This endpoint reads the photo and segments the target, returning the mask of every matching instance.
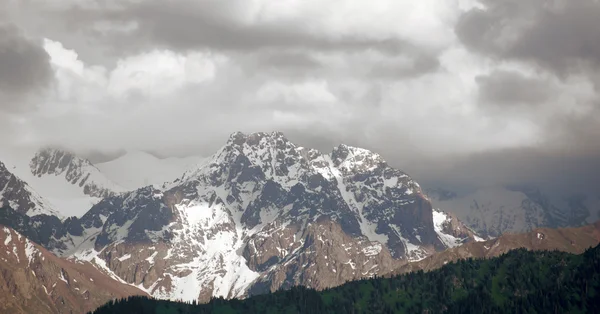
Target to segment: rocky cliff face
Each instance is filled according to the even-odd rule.
[[[480,237],[464,224],[453,214],[437,209],[433,211],[433,218],[434,228],[439,238],[447,248],[452,248],[470,242],[480,242],[485,240]]]
[[[138,289],[121,283],[109,278],[88,263],[75,263],[60,259],[12,229],[0,225],[0,313],[82,313],[90,311],[114,298],[120,298],[144,293]]]
[[[9,171],[4,163],[0,162],[0,207],[9,206],[20,213],[32,216],[44,214],[60,216],[47,201],[39,195],[26,183]]]
[[[83,193],[88,196],[101,198],[113,196],[117,193],[122,191],[123,189],[106,179],[102,173],[90,162],[86,159],[79,157],[72,153],[58,149],[46,148],[36,153],[30,163],[30,169],[32,174],[38,177],[49,176],[63,177],[68,182],[82,189]]]
[[[435,226],[431,204],[423,195],[419,185],[406,174],[390,167],[380,156],[367,150],[341,145],[328,154],[296,146],[279,133],[234,133],[225,146],[198,168],[188,172],[173,182],[160,187],[147,187],[105,199],[98,203],[59,239],[65,245],[55,250],[58,254],[93,263],[102,270],[157,297],[190,300],[206,300],[212,296],[235,297],[265,292],[300,284],[321,289],[337,285],[346,281],[386,273],[401,264],[422,259],[436,251],[473,239],[472,234],[460,232],[450,224]]]

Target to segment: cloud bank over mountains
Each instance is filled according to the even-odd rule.
[[[428,182],[541,182],[558,181],[568,187],[598,185],[600,164],[600,32],[600,2],[585,0],[507,0],[399,1],[389,0],[328,2],[291,0],[160,1],[154,0],[98,1],[94,0],[26,1],[0,0],[0,94],[5,100],[0,106],[0,140],[8,145],[59,145],[82,151],[149,150],[165,156],[212,153],[234,131],[283,131],[296,143],[325,150],[341,142],[378,151],[391,163]]]

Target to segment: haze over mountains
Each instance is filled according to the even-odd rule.
[[[295,145],[279,132],[245,134],[238,132],[231,135],[224,146],[211,156],[205,157],[159,159],[147,153],[128,153],[111,161],[93,164],[88,160],[63,150],[47,148],[33,154],[29,161],[2,168],[0,198],[5,205],[0,216],[0,223],[18,230],[62,258],[94,267],[106,277],[158,298],[207,301],[212,297],[242,297],[300,285],[320,289],[337,286],[347,281],[392,273],[401,269],[420,269],[417,262],[442,251],[494,237],[507,232],[526,232],[538,227],[582,226],[594,217],[589,210],[578,219],[562,219],[561,212],[542,200],[509,189],[490,190],[461,198],[447,191],[437,190],[426,193],[419,184],[402,171],[392,168],[375,152],[340,144],[328,154]],[[528,247],[524,241],[502,245],[505,250],[518,247]],[[559,248],[560,243],[545,240],[547,248]],[[489,256],[482,253],[472,253],[452,256]]]
[[[436,267],[457,258],[490,258],[513,248],[578,250],[595,242],[600,205],[600,1],[580,0],[372,0],[307,1],[303,0],[116,0],[0,1],[0,224],[5,232],[0,252],[0,290],[8,293],[7,310],[26,312],[81,312],[115,297],[138,293],[158,298],[206,301],[213,297],[242,298],[299,285],[320,290],[367,277]],[[502,296],[526,293],[531,282],[518,280],[520,287],[498,293],[498,280],[505,272],[471,271],[463,274],[490,274],[469,283],[469,289],[492,289],[468,295],[470,302],[482,295],[502,308]],[[424,309],[413,295],[430,295],[432,291],[465,293],[448,277],[424,294],[395,295],[396,308],[425,312],[451,305],[443,301]],[[510,261],[532,261],[543,255],[516,254]],[[551,292],[565,294],[586,278]],[[90,271],[103,278],[104,286],[87,279]],[[28,241],[38,244],[41,255],[33,255]],[[550,300],[537,313],[563,301]],[[536,264],[525,264],[520,270],[530,273]],[[534,272],[552,287],[542,270]],[[436,274],[414,276],[443,280]],[[462,301],[452,304],[458,312],[464,307]],[[571,268],[582,259],[573,255]],[[33,267],[24,260],[37,257]],[[432,283],[414,285],[418,291]],[[69,280],[73,273],[81,287]],[[498,265],[497,260],[476,265]],[[90,291],[89,299],[77,289]],[[570,302],[581,296],[564,297]]]
[[[92,261],[118,277],[157,296],[190,299],[214,296],[232,297],[298,284],[310,285],[321,288],[336,285],[348,280],[390,271],[400,259],[418,260],[434,252],[474,239],[474,235],[458,222],[440,213],[435,226],[432,209],[417,183],[400,171],[390,168],[377,154],[361,149],[341,145],[328,155],[294,145],[280,133],[232,134],[226,145],[213,156],[202,161],[170,183],[121,193],[118,185],[110,184],[114,189],[90,189],[105,181],[98,168],[109,169],[106,164],[95,167],[89,162],[60,151],[45,152],[56,157],[54,162],[35,157],[31,165],[32,171],[44,170],[42,175],[54,175],[68,169],[78,177],[65,177],[65,183],[80,188],[83,196],[100,190],[112,196],[100,201],[79,219],[70,221],[47,243],[57,254]],[[293,273],[305,275],[288,277]]]
[[[514,233],[526,232],[538,227],[548,227],[555,228],[582,225],[592,223],[600,219],[600,196],[596,194],[553,194],[547,193],[535,187],[524,185],[526,186],[499,186],[483,187],[473,191],[458,194],[444,189],[429,189],[427,193],[434,207],[441,208],[453,213],[467,225],[480,235],[495,237],[507,232]]]

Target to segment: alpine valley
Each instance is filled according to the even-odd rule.
[[[337,286],[349,281],[418,269],[429,269],[433,260],[437,264],[463,257],[489,257],[482,248],[504,242],[503,250],[528,246],[525,240],[505,242],[503,232],[529,232],[537,227],[578,227],[590,222],[590,217],[557,220],[558,215],[532,205],[526,208],[524,199],[507,214],[502,197],[494,191],[460,198],[438,190],[429,192],[435,207],[418,183],[405,173],[388,165],[380,155],[364,149],[340,145],[327,154],[295,145],[280,132],[243,134],[238,132],[231,135],[224,146],[211,156],[161,159],[143,152],[131,152],[110,161],[96,164],[67,150],[48,148],[35,152],[1,153],[0,159],[0,224],[6,226],[3,236],[7,258],[23,260],[19,274],[40,279],[46,291],[67,274],[76,277],[81,287],[67,281],[67,286],[35,297],[70,301],[66,307],[43,307],[38,312],[84,311],[117,297],[140,294],[162,299],[207,302],[213,297],[242,298],[300,285],[319,290]],[[598,241],[597,227],[587,227],[569,230],[576,235],[568,238],[580,251]],[[26,312],[31,309],[22,289],[13,278],[9,290],[18,300],[12,308]],[[549,235],[543,244],[530,249],[563,249],[566,240],[552,242]],[[493,206],[472,207],[473,200],[483,196],[496,201]],[[43,268],[44,278],[27,271],[32,263]],[[5,282],[15,275],[2,269],[1,275]],[[89,291],[87,298],[81,298],[75,291]],[[531,234],[523,234],[524,239],[532,238]]]

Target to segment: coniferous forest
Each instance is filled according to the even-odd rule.
[[[190,304],[136,297],[111,302],[97,309],[93,314],[118,313],[172,314],[187,313],[600,313],[600,245],[580,255],[574,255],[561,252],[531,252],[524,249],[514,250],[499,257],[487,260],[469,259],[447,264],[441,269],[425,273],[421,271],[388,278],[376,278],[348,283],[336,288],[320,291],[300,287],[265,295],[256,296],[243,300],[214,299],[208,304]]]

